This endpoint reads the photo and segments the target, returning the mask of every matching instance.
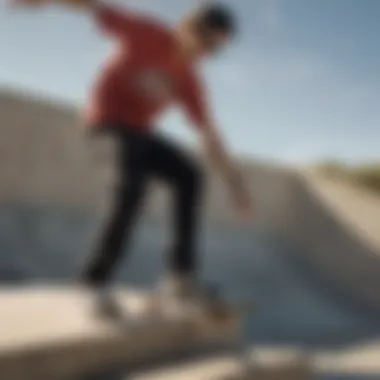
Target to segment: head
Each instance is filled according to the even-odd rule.
[[[179,35],[181,43],[188,54],[197,57],[209,56],[222,49],[228,45],[236,34],[236,27],[234,15],[228,7],[219,3],[212,3],[200,7],[200,8],[184,17],[180,24]]]

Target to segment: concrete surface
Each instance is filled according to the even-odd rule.
[[[374,193],[366,190],[361,187],[350,184],[341,180],[336,180],[314,172],[306,172],[305,177],[315,193],[340,223],[357,236],[360,241],[376,254],[380,255],[380,197]]]
[[[203,313],[192,313],[192,310],[165,310],[165,314],[156,315],[146,312],[148,295],[141,292],[120,290],[116,293],[125,313],[125,320],[113,323],[95,318],[91,296],[84,289],[48,287],[0,289],[1,317],[0,354],[0,378],[10,380],[53,379],[65,376],[79,376],[89,371],[99,370],[122,363],[127,369],[129,365],[141,365],[176,355],[187,350],[204,350],[208,347],[226,347],[235,343],[238,327],[238,318],[231,314],[229,318],[217,321],[208,317]]]
[[[340,375],[339,379],[354,379],[355,374],[359,374],[357,379],[380,379],[380,342],[344,349],[338,349],[334,351],[317,351],[308,353],[299,348],[291,347],[257,347],[250,351],[250,369],[246,372],[242,371],[239,360],[231,356],[223,356],[213,359],[204,360],[189,364],[176,366],[148,373],[132,376],[130,380],[192,380],[196,375],[197,380],[278,380],[315,380],[331,378]],[[248,374],[245,378],[244,373]]]
[[[301,380],[312,380],[312,369],[308,361],[297,353],[289,355],[289,350],[285,349],[276,350],[271,349],[270,352],[257,352],[256,360],[252,360],[250,367],[246,372],[240,362],[231,356],[224,356],[213,359],[204,360],[189,364],[168,368],[150,373],[144,373],[133,376],[129,379],[134,380],[191,380],[195,379],[200,380]]]
[[[341,183],[329,180],[313,173],[305,171],[298,174],[299,181],[293,190],[294,199],[291,204],[291,219],[288,225],[287,236],[307,253],[303,259],[322,273],[333,283],[364,304],[380,311],[380,294],[378,290],[380,285],[380,247],[379,243],[380,227],[379,199],[358,188],[346,186]]]

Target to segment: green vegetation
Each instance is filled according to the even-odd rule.
[[[337,161],[328,161],[317,166],[318,171],[329,177],[334,178],[338,178],[360,186],[369,190],[375,192],[380,195],[380,164],[376,163],[365,165],[352,166],[346,165]]]

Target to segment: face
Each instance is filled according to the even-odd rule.
[[[229,35],[223,32],[212,30],[199,31],[201,32],[196,33],[196,38],[200,53],[204,56],[210,56],[215,54],[227,47],[230,41]]]
[[[203,29],[198,27],[193,23],[189,23],[182,31],[182,35],[185,47],[191,54],[197,57],[209,57],[214,55],[218,52],[222,50],[227,47],[230,42],[230,36],[226,33],[221,31],[204,28]]]

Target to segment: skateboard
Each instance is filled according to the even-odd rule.
[[[235,321],[249,311],[256,309],[256,305],[250,301],[229,301],[224,299],[219,295],[215,297],[210,297],[210,299],[205,301],[196,299],[191,302],[178,299],[166,299],[163,297],[154,293],[152,293],[147,296],[144,312],[148,315],[164,316],[165,315],[185,315],[193,320],[198,318],[213,324],[223,324]]]

